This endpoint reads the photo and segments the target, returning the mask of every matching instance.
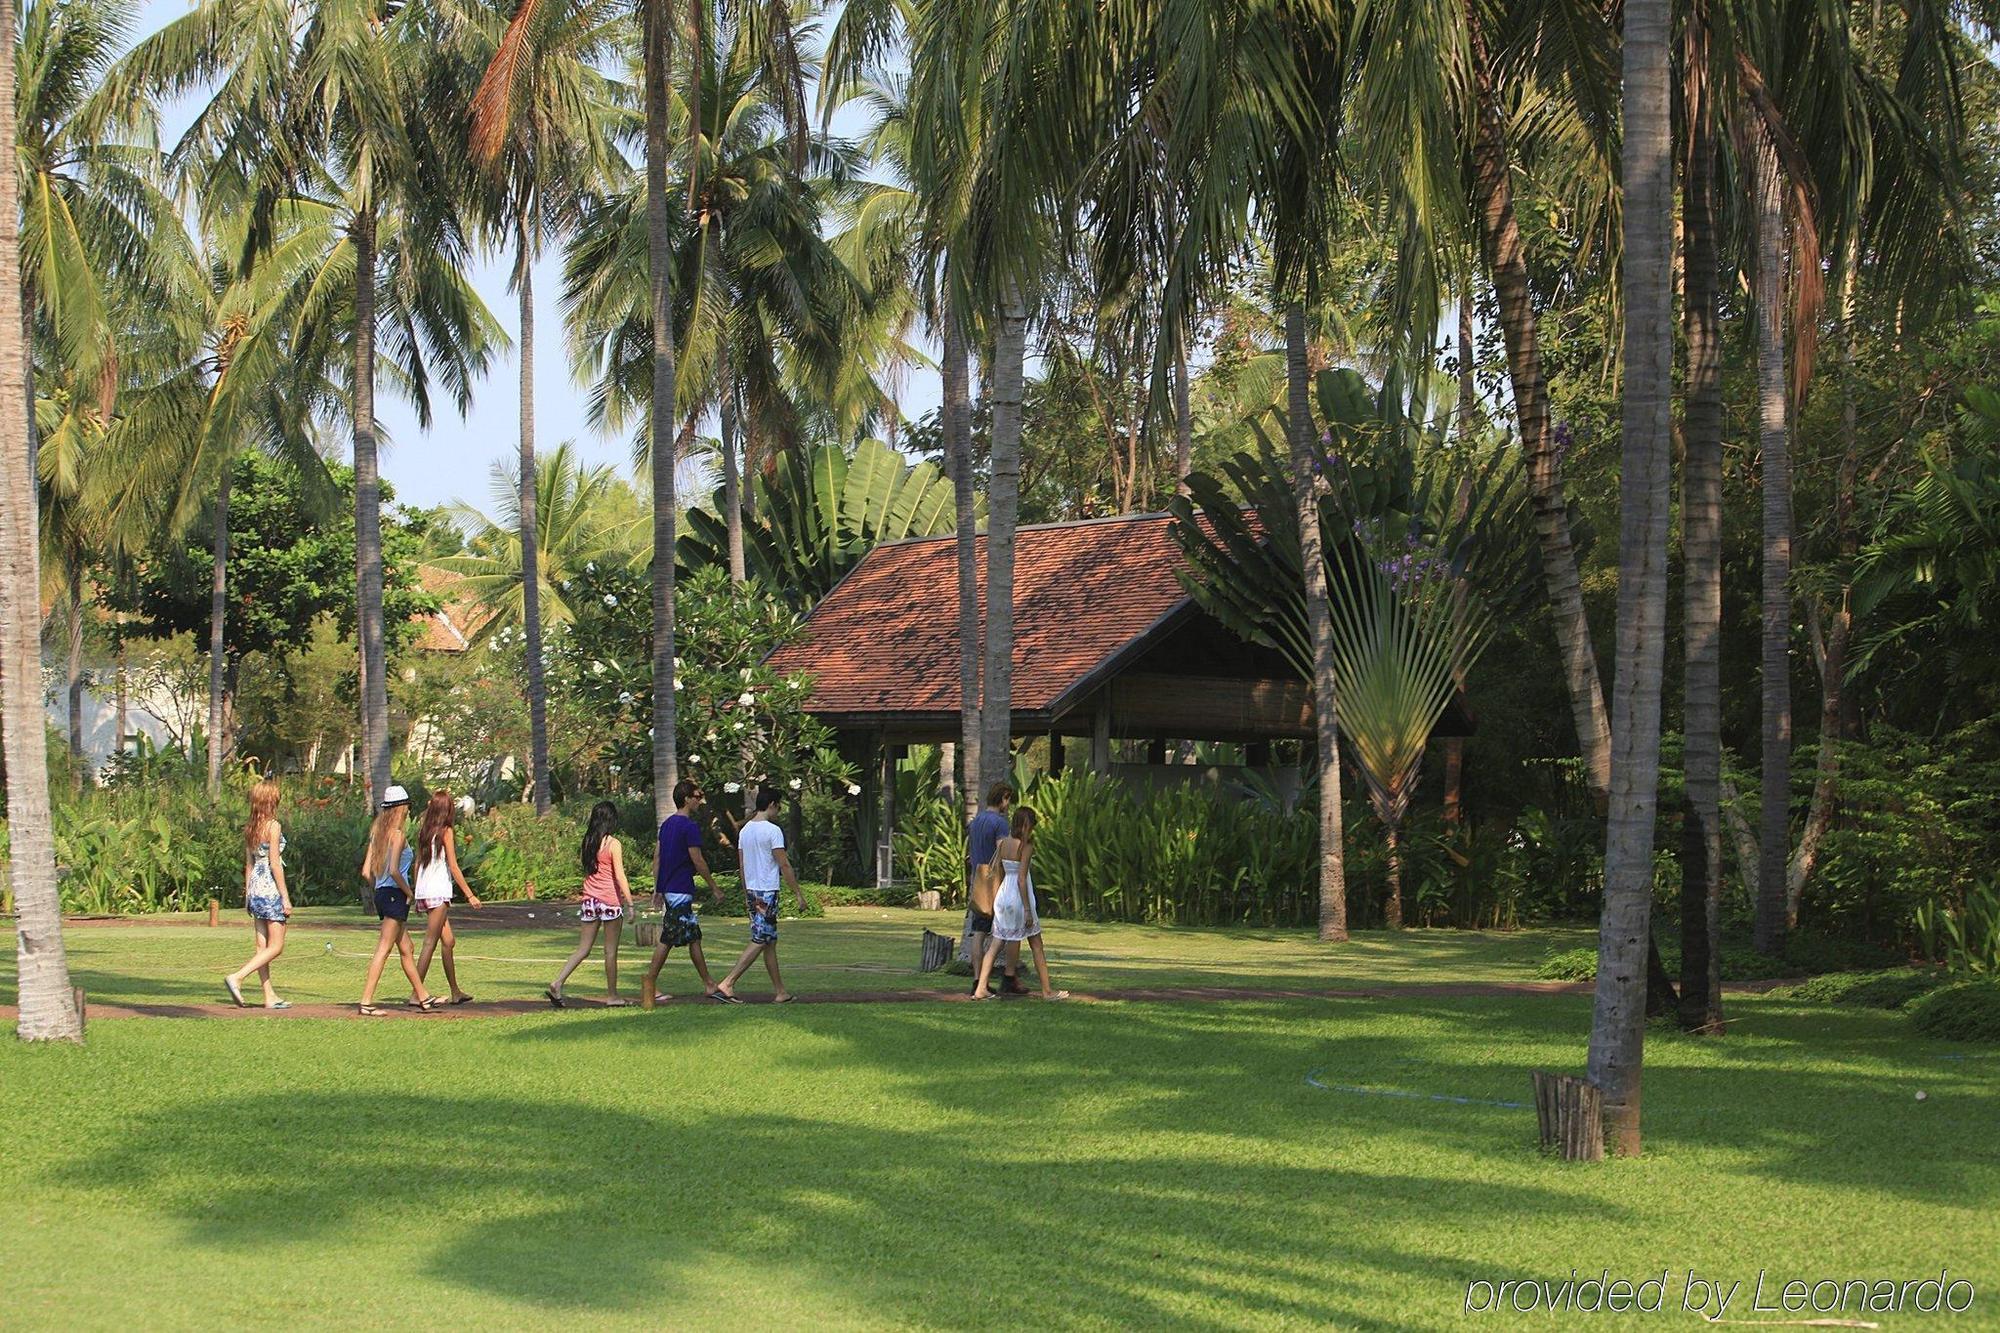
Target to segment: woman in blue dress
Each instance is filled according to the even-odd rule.
[[[249,961],[225,978],[225,987],[237,1007],[248,1007],[240,985],[253,971],[262,983],[264,1008],[275,1010],[290,1008],[289,1003],[277,996],[271,984],[270,965],[282,954],[291,904],[282,856],[284,845],[283,828],[275,816],[281,790],[275,780],[267,778],[257,782],[250,795],[251,813],[244,832],[245,852],[244,890],[245,904],[254,928],[256,947]]]

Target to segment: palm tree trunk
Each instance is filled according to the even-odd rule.
[[[1187,479],[1191,470],[1193,445],[1189,373],[1185,345],[1176,348],[1173,393],[1176,438],[1175,471],[1178,493],[1187,494]]]
[[[0,475],[14,479],[0,486],[0,745],[4,745],[9,841],[8,869],[16,910],[18,1011],[17,1032],[22,1040],[82,1040],[82,1020],[74,1003],[61,932],[60,901],[55,872],[40,675],[40,588],[38,499],[24,411],[0,411]],[[26,346],[20,276],[18,175],[0,170],[0,384],[26,385]],[[0,0],[0,163],[15,161],[16,9],[13,0]]]
[[[675,618],[676,441],[673,429],[676,405],[676,352],[672,317],[671,252],[668,173],[668,133],[671,27],[661,5],[644,7],[645,150],[652,359],[650,430],[653,502],[652,620],[653,713],[652,762],[656,820],[662,822],[673,812],[672,789],[678,780],[674,678]]]
[[[1475,15],[1471,23],[1478,108],[1474,158],[1475,202],[1485,260],[1492,276],[1525,459],[1545,581],[1567,689],[1589,789],[1600,804],[1609,790],[1611,737],[1589,624],[1582,598],[1559,454],[1554,437],[1525,253],[1514,209],[1504,117],[1484,36]]]
[[[1670,229],[1673,201],[1668,45],[1671,25],[1667,0],[1626,0],[1623,29],[1623,289],[1626,318],[1622,438],[1620,564],[1605,881],[1588,1075],[1603,1095],[1607,1145],[1625,1156],[1640,1152],[1641,1071],[1646,1007],[1665,633],[1667,540],[1670,514],[1670,406],[1672,357]]]
[[[70,551],[67,573],[67,587],[70,613],[67,630],[66,677],[67,725],[67,748],[70,761],[72,790],[80,793],[84,785],[85,767],[83,724],[84,681],[82,663],[85,624],[82,551]]]
[[[961,779],[955,784],[968,820],[976,814],[980,804],[981,698],[981,644],[976,535],[977,521],[969,411],[969,361],[966,332],[954,298],[946,297],[942,377],[946,466],[953,484],[956,524],[960,657],[961,723],[958,756]]]
[[[981,750],[981,788],[989,788],[1011,774],[1011,672],[1013,648],[1013,572],[1021,461],[1021,414],[1027,314],[1011,278],[1002,292],[995,346],[991,464],[988,504],[986,614]]]
[[[1470,443],[1477,426],[1478,402],[1475,369],[1476,348],[1475,343],[1474,306],[1468,275],[1468,289],[1459,297],[1457,317],[1457,362],[1458,412],[1457,433],[1461,442]]]
[[[1783,312],[1783,235],[1776,151],[1766,137],[1760,136],[1754,152],[1753,205],[1756,228],[1755,293],[1763,486],[1763,532],[1761,610],[1762,781],[1758,886],[1754,933],[1755,947],[1764,954],[1779,955],[1785,943],[1789,830],[1791,735],[1790,662],[1790,576],[1792,511]]]
[[[1338,735],[1338,713],[1334,681],[1333,644],[1319,510],[1319,455],[1313,443],[1305,308],[1300,300],[1286,305],[1289,441],[1301,544],[1302,571],[1309,634],[1313,645],[1313,690],[1319,794],[1319,939],[1333,943],[1348,939]]]
[[[367,752],[365,761],[371,799],[377,799],[391,782],[391,750],[386,692],[385,628],[383,615],[384,576],[380,513],[380,487],[374,414],[373,376],[376,296],[376,218],[366,210],[355,218],[353,237],[356,250],[354,356],[354,458],[356,495],[357,621],[364,672],[362,706]]]
[[[719,348],[718,367],[721,397],[719,407],[728,570],[731,581],[740,584],[747,579],[742,493],[742,472],[739,464],[737,415],[726,339]]]
[[[226,651],[225,630],[231,487],[233,480],[233,460],[225,460],[218,485],[212,528],[212,564],[209,645],[207,788],[211,798],[220,794],[223,755],[225,661]]]
[[[1385,899],[1384,922],[1387,929],[1400,930],[1403,925],[1402,890],[1402,860],[1399,828],[1393,823],[1385,823],[1387,895]]]
[[[522,218],[518,231],[517,281],[520,319],[518,500],[523,599],[522,603],[527,701],[529,706],[531,798],[536,814],[546,814],[551,805],[543,631],[540,602],[538,488],[539,476],[536,454],[534,378],[535,330],[532,279],[533,231],[529,219]]]
[[[1684,568],[1684,788],[1681,911],[1681,1024],[1691,1030],[1717,1032],[1721,1023],[1719,921],[1722,884],[1720,639],[1722,607],[1722,394],[1715,178],[1715,124],[1704,72],[1708,61],[1705,6],[1698,3],[1687,22],[1682,102],[1687,119],[1684,197],[1684,324],[1688,355],[1685,390],[1682,537]]]

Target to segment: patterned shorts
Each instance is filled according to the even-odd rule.
[[[622,920],[624,913],[621,905],[616,903],[606,904],[585,898],[580,907],[580,920],[586,922],[598,921],[603,922]]]
[[[662,895],[663,910],[660,942],[669,947],[682,947],[699,942],[702,938],[702,932],[692,894]]]
[[[778,895],[776,891],[765,892],[746,891],[746,899],[750,916],[751,940],[753,944],[764,944],[775,943],[778,937]]]
[[[279,895],[262,895],[252,894],[246,901],[246,907],[253,918],[269,922],[284,923],[288,918],[282,899]]]

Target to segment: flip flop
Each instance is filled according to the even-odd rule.
[[[545,989],[545,996],[554,1008],[559,1009],[565,1008],[565,1001],[563,996],[551,987]]]
[[[455,1006],[472,1002],[474,999],[473,995],[467,994],[451,999],[449,1003]]]
[[[363,1004],[357,1007],[360,1016],[378,1017],[387,1016],[389,1011],[373,1005]]]
[[[289,1001],[279,999],[265,1006],[266,1010],[284,1010],[292,1007]]]
[[[631,1002],[621,999],[611,999],[603,1002],[603,1007],[612,1008],[633,1007]]]
[[[796,996],[789,993],[785,995],[775,997],[769,1002],[773,1004],[786,1004],[794,1002]]]
[[[241,992],[239,984],[231,978],[225,977],[224,981],[225,989],[237,1007],[244,1008],[249,1007]]]
[[[708,992],[708,998],[713,1001],[725,1004],[741,1004],[745,1002],[739,997],[717,990]]]

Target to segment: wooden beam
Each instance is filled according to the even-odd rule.
[[[1049,753],[1049,764],[1048,771],[1051,776],[1058,776],[1063,772],[1065,758],[1064,739],[1060,733],[1052,732],[1048,735]]]
[[[1093,718],[1092,751],[1091,763],[1093,771],[1102,776],[1109,776],[1112,770],[1111,743],[1111,718],[1108,696],[1100,696]]]
[[[893,840],[896,821],[896,745],[884,734],[879,737],[880,762],[878,776],[879,783],[880,827],[876,850],[876,885],[879,890],[887,890],[893,885],[894,871]]]

